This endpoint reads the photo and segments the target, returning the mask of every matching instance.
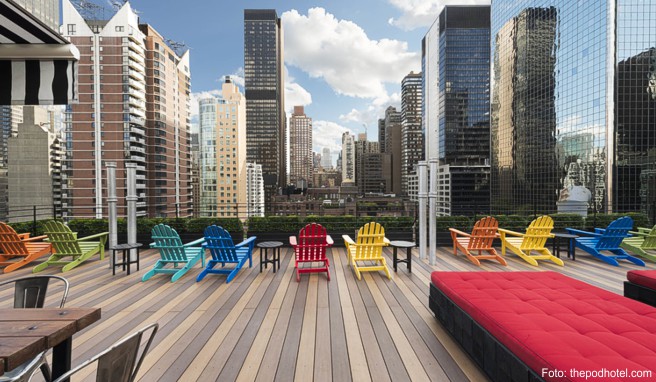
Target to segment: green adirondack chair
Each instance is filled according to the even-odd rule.
[[[45,233],[48,237],[48,241],[52,243],[53,249],[53,254],[44,262],[38,265],[33,268],[33,273],[39,272],[52,265],[63,265],[62,271],[65,272],[71,270],[97,253],[100,253],[100,260],[104,259],[104,250],[105,244],[108,238],[108,232],[105,232],[81,238],[77,238],[77,234],[72,232],[69,227],[62,222],[53,220],[45,223],[44,228]]]
[[[630,231],[629,233],[634,236],[625,238],[620,245],[621,248],[628,250],[646,259],[656,262],[656,253],[649,253],[646,251],[656,251],[656,225],[652,228],[647,228],[637,227],[638,231]]]
[[[152,238],[154,242],[150,244],[150,248],[158,248],[161,258],[157,261],[153,269],[144,274],[141,281],[146,281],[154,275],[159,273],[172,274],[171,282],[174,282],[184,275],[198,260],[202,260],[203,267],[205,267],[205,249],[201,246],[205,240],[204,237],[189,243],[183,244],[177,232],[168,225],[158,224],[152,230]],[[174,268],[167,268],[167,265],[172,265]],[[181,264],[185,265],[181,268],[177,268]]]

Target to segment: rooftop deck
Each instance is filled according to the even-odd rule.
[[[252,268],[245,267],[230,284],[225,284],[225,276],[209,275],[200,283],[194,282],[201,264],[173,284],[168,275],[157,275],[147,282],[140,282],[141,275],[152,266],[158,257],[155,250],[142,251],[141,270],[128,276],[123,271],[112,277],[106,261],[91,261],[65,274],[72,286],[66,306],[102,307],[102,319],[74,337],[73,365],[77,365],[122,337],[151,322],[159,322],[160,329],[140,371],[141,381],[234,381],[308,380],[323,381],[384,381],[388,380],[483,381],[485,376],[443,329],[428,308],[430,272],[434,270],[473,271],[555,270],[621,295],[627,270],[639,268],[626,263],[614,268],[578,250],[576,261],[566,259],[564,268],[542,261],[536,269],[514,255],[507,255],[508,268],[489,261],[477,268],[462,256],[454,257],[448,248],[439,248],[436,267],[420,261],[415,250],[411,275],[402,263],[391,281],[381,273],[365,273],[360,282],[348,266],[344,248],[331,249],[331,281],[326,280],[325,274],[302,275],[300,283],[295,280],[293,253],[288,247],[282,251],[282,269],[274,274],[271,268],[259,273],[259,253],[256,249]],[[13,294],[0,290],[0,308],[9,307]],[[31,274],[30,267],[7,275],[1,274],[0,280]],[[391,249],[385,249],[391,270]],[[61,274],[58,268],[48,268],[50,272]],[[95,371],[90,367],[87,376]]]

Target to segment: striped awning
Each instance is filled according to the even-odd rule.
[[[0,105],[61,105],[77,102],[77,62],[80,53],[76,47],[35,17],[11,0],[0,0]]]

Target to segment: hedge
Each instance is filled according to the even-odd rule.
[[[414,217],[356,217],[351,215],[337,216],[323,216],[309,215],[305,217],[288,216],[251,217],[248,221],[248,230],[249,234],[261,232],[280,233],[290,233],[297,232],[307,224],[314,222],[318,223],[325,227],[329,232],[344,232],[357,229],[367,223],[374,221],[380,223],[387,231],[402,232],[412,232],[414,221]]]

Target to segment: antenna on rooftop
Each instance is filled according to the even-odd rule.
[[[85,20],[100,20],[104,19],[105,7],[95,3],[85,0],[72,0],[72,3]]]
[[[362,124],[365,130],[365,135],[367,138],[368,141],[368,130],[367,132],[368,127],[367,123],[364,123]]]

